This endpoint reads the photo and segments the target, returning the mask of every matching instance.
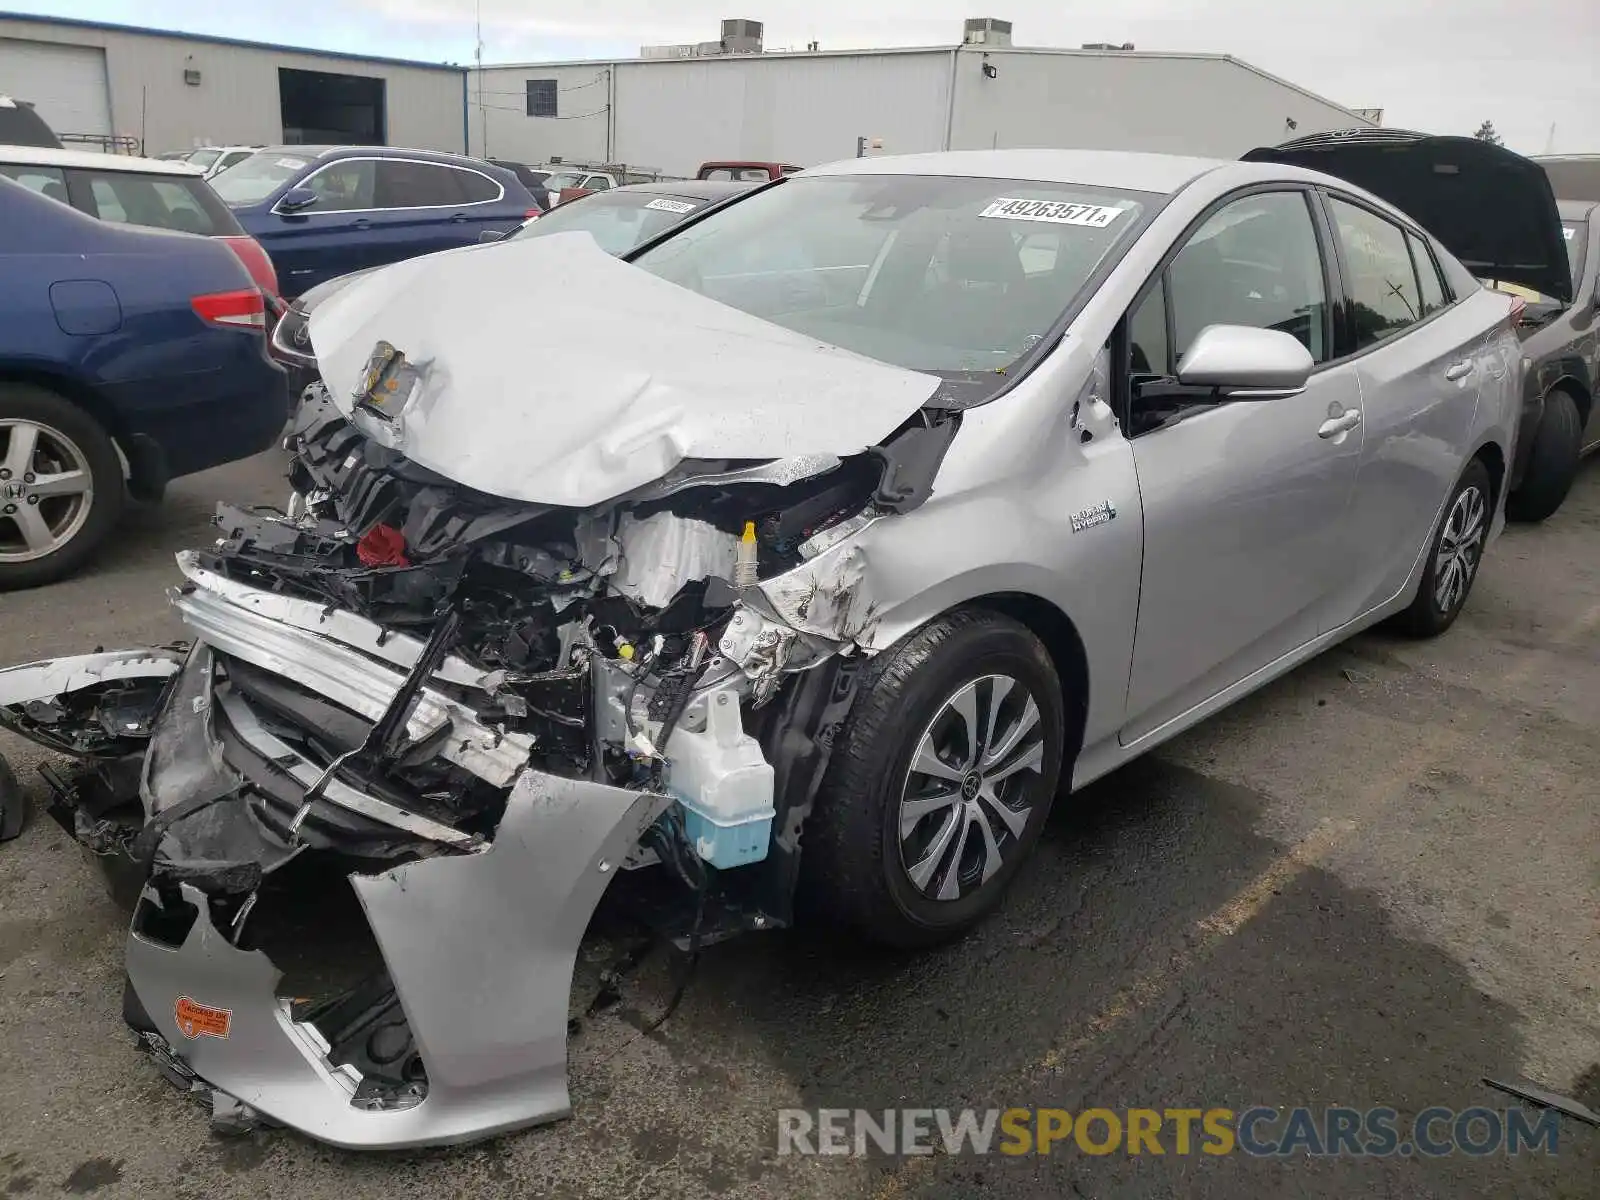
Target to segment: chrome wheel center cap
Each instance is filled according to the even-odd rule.
[[[961,793],[964,799],[969,801],[975,799],[978,794],[983,782],[981,774],[977,772],[971,772],[964,777],[961,784]]]
[[[0,481],[0,501],[13,503],[21,501],[26,498],[28,489],[26,483],[16,480]]]

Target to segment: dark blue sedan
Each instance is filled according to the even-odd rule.
[[[159,497],[167,480],[258,453],[273,442],[287,419],[285,377],[266,355],[264,296],[234,252],[219,239],[103,222],[0,177],[0,548],[0,591],[44,584],[78,569],[115,526],[127,492],[145,500]]]
[[[263,149],[212,178],[213,189],[233,210],[241,225],[264,246],[276,267],[283,295],[291,299],[322,282],[348,273],[477,242],[484,231],[508,232],[541,211],[532,195],[510,170],[479,160],[441,153],[374,147],[297,147]]]

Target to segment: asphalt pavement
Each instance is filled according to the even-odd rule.
[[[778,1110],[922,1108],[1202,1109],[1393,1108],[1404,1122],[1432,1106],[1506,1108],[1481,1077],[1528,1078],[1600,1109],[1600,462],[1589,464],[1567,506],[1545,526],[1513,529],[1492,549],[1465,614],[1445,638],[1419,644],[1374,631],[1332,651],[1123,771],[1058,804],[1037,854],[998,916],[965,942],[918,956],[866,951],[825,929],[748,936],[706,951],[679,1011],[655,1033],[642,1032],[671,994],[673,963],[658,953],[623,987],[620,1002],[582,1021],[571,1043],[572,1120],[465,1148],[385,1155],[341,1153],[280,1130],[222,1139],[134,1046],[119,1017],[125,921],[76,847],[43,817],[0,853],[0,1195],[364,1198],[418,1196],[859,1198],[930,1197],[1600,1197],[1600,1131],[1564,1121],[1556,1153],[1287,1157],[1084,1151],[1067,1139],[1047,1155],[778,1156]],[[163,592],[178,579],[171,552],[206,540],[214,500],[280,501],[284,460],[277,452],[177,483],[163,506],[136,510],[94,570],[44,590],[0,596],[0,664],[181,637]],[[300,951],[339,958],[351,901],[341,883],[311,880],[279,936]],[[598,929],[584,952],[574,1008],[617,947]],[[0,747],[38,797],[34,748],[1,734]]]

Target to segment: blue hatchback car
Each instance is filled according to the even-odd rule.
[[[475,159],[440,153],[379,147],[296,147],[263,149],[210,179],[215,192],[232,208],[241,225],[264,246],[275,265],[283,295],[290,299],[325,281],[348,273],[476,242],[485,231],[508,232],[541,211],[532,195],[510,170]]]
[[[220,239],[101,221],[0,177],[0,592],[43,584],[77,570],[115,526],[127,494],[154,500],[168,480],[257,453],[273,443],[287,420],[286,376],[267,356],[265,298],[236,254]]]

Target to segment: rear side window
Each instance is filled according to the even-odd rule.
[[[1427,245],[1419,238],[1408,231],[1406,235],[1419,281],[1419,292],[1422,316],[1427,316],[1444,308],[1448,304],[1436,264]]]
[[[150,176],[119,172],[73,171],[73,178],[87,193],[95,214],[103,221],[185,232],[206,236],[238,234],[242,231],[230,213],[200,179]]]
[[[466,174],[444,165],[402,160],[380,160],[375,165],[375,207],[384,209],[456,206],[464,202],[464,190],[459,182]]]
[[[451,168],[455,176],[462,202],[470,204],[492,202],[501,198],[503,191],[499,184],[485,175],[473,171]]]
[[[1357,349],[1365,349],[1399,333],[1422,318],[1417,278],[1404,229],[1382,216],[1334,197],[1330,202],[1344,256],[1348,289],[1353,305]]]
[[[588,189],[594,191],[602,191],[609,190],[611,186],[611,182],[608,178],[601,176],[591,176],[585,182],[583,186]]]
[[[69,203],[69,198],[64,173],[58,168],[13,164],[0,164],[0,174],[31,190],[63,203]]]

